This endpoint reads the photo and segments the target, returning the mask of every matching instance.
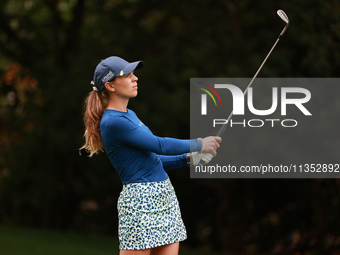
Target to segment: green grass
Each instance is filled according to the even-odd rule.
[[[75,233],[36,229],[4,225],[0,225],[0,255],[112,255],[119,254],[118,241],[115,237],[111,237],[94,235],[90,235]],[[187,252],[184,246],[181,249],[180,255],[207,255],[207,253]]]
[[[118,240],[114,238],[73,233],[61,232],[54,231],[7,226],[0,226],[0,254],[3,255],[67,255],[109,255],[118,254]]]

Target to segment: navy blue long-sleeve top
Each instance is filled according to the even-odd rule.
[[[197,151],[201,150],[201,141],[194,139],[190,140],[169,138],[155,136],[148,127],[143,124],[132,110],[128,109],[127,112],[123,112],[114,110],[106,110],[103,115],[100,125],[101,137],[102,138],[106,153],[111,163],[116,170],[123,184],[141,182],[154,182],[166,180],[168,176],[165,170],[185,166],[187,165],[186,153],[193,151]]]

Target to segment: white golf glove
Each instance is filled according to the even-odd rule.
[[[191,153],[192,160],[192,164],[195,166],[200,164],[200,161],[203,160],[205,164],[209,163],[213,157],[214,156],[210,153],[206,153],[195,152]]]

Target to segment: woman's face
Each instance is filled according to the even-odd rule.
[[[134,97],[136,97],[138,93],[138,88],[137,83],[138,79],[134,74],[134,72],[131,72],[131,73],[118,77],[115,78],[112,83],[114,90],[115,95],[124,98],[128,99]]]

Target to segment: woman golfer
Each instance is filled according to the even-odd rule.
[[[123,184],[123,188],[118,199],[119,232],[120,254],[164,254],[169,255],[178,254],[179,242],[186,239],[186,230],[182,220],[178,201],[172,185],[165,170],[185,166],[189,163],[198,164],[202,157],[206,161],[210,161],[221,141],[221,137],[210,137],[187,140],[157,137],[150,130],[137,116],[134,111],[127,108],[129,99],[137,96],[137,78],[134,73],[135,69],[143,68],[144,63],[140,61],[130,63],[118,57],[110,57],[101,61],[97,66],[94,73],[93,88],[86,99],[84,120],[86,129],[85,134],[86,141],[83,147],[92,155],[104,149],[113,166],[117,172]]]

